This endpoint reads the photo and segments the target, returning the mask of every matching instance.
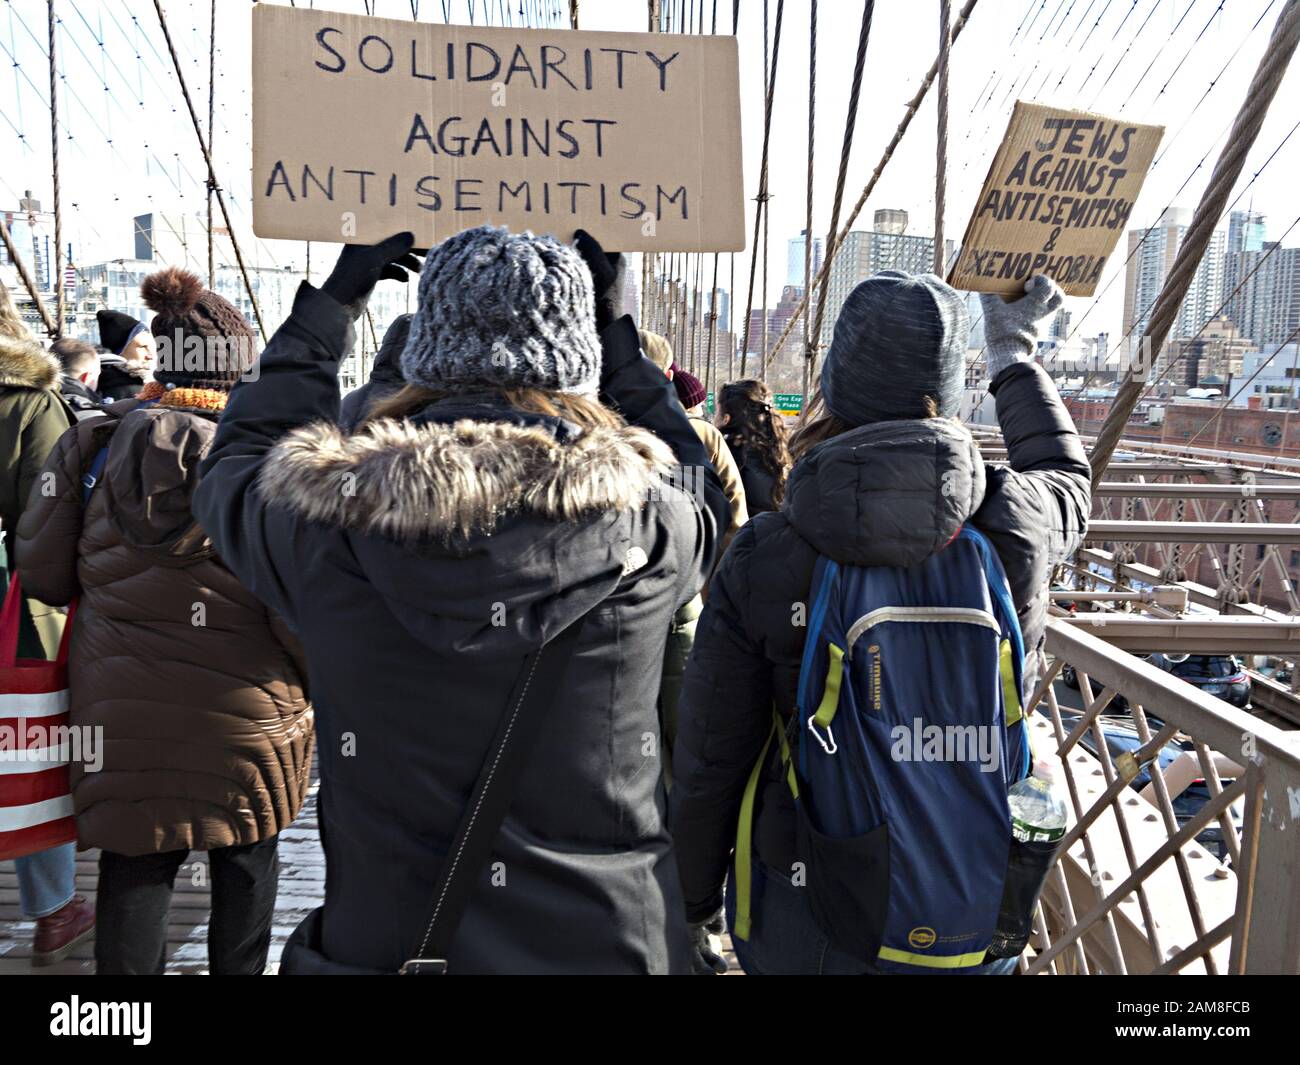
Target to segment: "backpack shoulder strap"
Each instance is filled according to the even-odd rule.
[[[96,453],[82,478],[82,503],[83,507],[88,503],[94,488],[101,477],[106,462],[108,451],[108,445],[104,444]]]
[[[415,953],[398,971],[404,975],[445,975],[450,945],[475,887],[475,883],[488,858],[546,714],[555,701],[581,631],[589,615],[585,615],[525,659],[457,829],[456,836],[445,859],[435,889],[433,907],[422,939]]]
[[[83,492],[82,499],[83,508],[88,504],[94,488],[101,478],[112,439],[125,413],[105,410],[105,417],[96,420],[103,423],[94,425],[91,435],[91,441],[102,441],[101,445],[83,474],[82,481]],[[133,410],[155,406],[157,401],[151,400],[139,403]]]

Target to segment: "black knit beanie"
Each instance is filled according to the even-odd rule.
[[[130,315],[116,311],[104,309],[98,311],[96,315],[99,330],[101,345],[117,356],[121,354],[138,329],[143,328],[142,323]]]
[[[840,312],[821,375],[821,395],[830,412],[854,426],[887,420],[921,418],[927,415],[926,396],[932,397],[940,416],[951,417],[958,413],[964,384],[966,347],[969,335],[969,317],[963,297],[932,273],[911,275],[900,271],[883,271],[862,282],[849,295]]]

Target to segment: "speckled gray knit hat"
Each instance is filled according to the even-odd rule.
[[[935,275],[883,270],[860,283],[846,298],[834,328],[833,338],[822,368],[821,385],[823,400],[832,413],[855,426],[881,421],[925,417],[925,396],[933,397],[940,416],[951,417],[959,412],[965,373],[965,354],[969,333],[969,317],[963,297]]]
[[[405,381],[440,391],[459,392],[485,387],[532,387],[572,393],[595,393],[599,383],[601,352],[595,322],[591,273],[576,251],[552,238],[512,234],[504,228],[483,226],[458,233],[431,250],[424,262],[418,286],[418,303],[400,363]]]

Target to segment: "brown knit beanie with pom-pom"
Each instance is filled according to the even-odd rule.
[[[225,298],[205,288],[198,276],[176,267],[169,267],[147,276],[141,284],[141,294],[146,305],[157,313],[150,324],[159,351],[153,377],[162,384],[179,388],[206,388],[229,391],[256,360],[257,350],[253,331],[239,310]]]

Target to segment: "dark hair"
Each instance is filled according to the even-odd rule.
[[[86,372],[98,364],[99,359],[94,345],[82,340],[64,337],[57,340],[51,345],[50,351],[61,363],[64,373],[73,377]]]
[[[807,418],[791,439],[790,450],[793,460],[798,461],[810,450],[821,443],[858,427],[830,412],[823,402],[819,390],[808,405]],[[936,402],[933,396],[925,394],[922,398],[926,418],[935,418],[939,416]]]
[[[773,478],[772,500],[778,507],[784,498],[786,478],[791,464],[787,429],[784,417],[774,409],[771,390],[761,381],[750,379],[726,384],[721,388],[718,405],[719,413],[728,416],[727,424],[719,426],[733,452],[741,448],[756,456],[762,466]]]

